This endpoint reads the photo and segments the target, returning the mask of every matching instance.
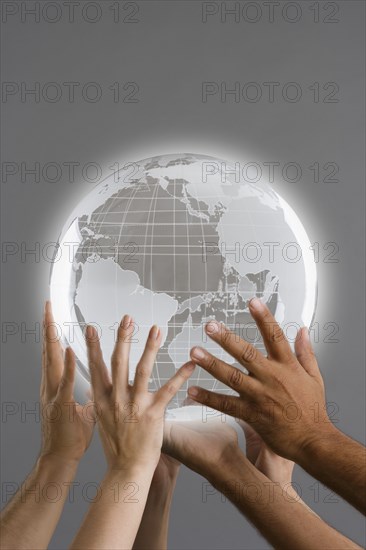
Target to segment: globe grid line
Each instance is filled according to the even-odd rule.
[[[81,329],[85,319],[98,319],[98,311],[102,312],[102,327],[106,329],[106,336],[101,343],[105,357],[111,346],[115,321],[111,318],[121,314],[121,308],[132,313],[141,332],[131,351],[133,355],[131,370],[135,367],[144,344],[146,330],[154,323],[168,331],[154,366],[149,388],[158,389],[186,359],[187,350],[204,340],[204,346],[218,357],[232,363],[232,359],[210,339],[205,339],[203,325],[214,318],[241,336],[248,329],[257,349],[263,347],[252,327],[248,306],[249,299],[254,295],[261,297],[279,314],[280,322],[302,322],[300,313],[312,311],[313,286],[308,293],[304,284],[315,280],[308,279],[309,255],[305,247],[298,270],[288,265],[279,248],[272,249],[257,262],[249,245],[257,243],[263,252],[263,243],[292,242],[309,245],[302,232],[292,225],[291,208],[267,184],[255,185],[245,182],[235,183],[225,176],[225,186],[219,173],[203,183],[201,167],[205,160],[220,160],[200,155],[169,155],[138,161],[138,177],[123,179],[110,176],[95,188],[75,210],[61,235],[75,235],[80,244],[74,259],[70,284],[70,309],[63,307],[64,319],[73,321],[75,315]],[[191,381],[227,395],[231,390],[198,368]],[[85,360],[85,343],[82,337],[77,343],[79,366],[87,372]],[[186,382],[171,403],[171,407],[181,407]],[[299,291],[299,297],[294,307],[288,297]],[[90,292],[96,292],[96,303],[89,306]],[[273,265],[269,264],[269,253],[276,256]],[[58,308],[57,320],[62,320],[62,309]],[[67,277],[61,287],[67,289]]]

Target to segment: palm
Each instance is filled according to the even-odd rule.
[[[90,443],[93,433],[94,425],[94,421],[92,416],[89,417],[85,412],[84,407],[80,404],[75,402],[75,416],[77,428],[76,427],[77,432],[82,440],[83,441],[85,450],[87,449]]]
[[[151,487],[156,489],[161,492],[171,487],[172,483],[175,483],[176,477],[177,477],[180,465],[180,462],[169,456],[163,453],[162,452],[153,476]]]
[[[182,462],[187,466],[199,473],[208,464],[216,464],[222,459],[225,454],[229,454],[233,448],[238,447],[238,440],[236,430],[227,424],[223,423],[219,420],[215,420],[205,423],[198,422],[174,423],[166,423],[163,448],[169,455]]]
[[[260,471],[272,481],[284,484],[291,482],[294,463],[274,453],[264,442],[260,435],[248,424],[241,420],[237,421],[244,431],[246,442],[246,453],[247,457],[256,467]]]

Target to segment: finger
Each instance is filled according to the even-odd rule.
[[[76,365],[75,356],[71,348],[67,347],[65,351],[64,367],[62,377],[59,386],[57,394],[57,398],[61,398],[62,400],[71,401],[73,398],[74,387],[75,373]]]
[[[267,306],[261,302],[258,298],[253,298],[249,303],[249,309],[262,335],[264,343],[268,353],[269,357],[279,360],[285,361],[294,356],[288,341],[282,330]]]
[[[318,365],[317,360],[312,347],[309,336],[309,332],[307,328],[303,327],[298,331],[297,336],[295,342],[295,350],[296,356],[299,362],[302,366],[310,375],[315,376],[320,376],[320,371]]]
[[[134,383],[133,387],[136,393],[144,392],[148,391],[148,387],[157,353],[159,349],[161,341],[161,331],[155,324],[150,330],[143,354],[136,368]]]
[[[56,395],[63,371],[64,366],[63,351],[60,341],[60,337],[57,326],[54,320],[52,312],[51,301],[45,302],[44,321],[43,325],[44,327],[43,339],[44,353],[43,361],[45,384],[46,391],[49,396]]]
[[[118,328],[117,339],[111,359],[112,375],[112,380],[115,391],[126,391],[128,386],[129,376],[129,358],[131,342],[131,338],[134,330],[134,326],[132,318],[128,315],[125,315],[122,320]]]
[[[82,414],[84,419],[88,422],[96,424],[98,416],[95,402],[91,399],[88,401],[82,406],[83,412]]]
[[[191,351],[191,359],[215,378],[231,388],[241,394],[255,392],[258,388],[259,384],[257,380],[247,375],[239,369],[224,362],[200,347],[194,347]]]
[[[266,372],[266,359],[254,346],[242,339],[236,334],[230,330],[223,324],[216,321],[210,321],[205,327],[207,335],[216,342],[250,372],[259,378]]]
[[[97,332],[93,326],[89,325],[86,328],[86,341],[88,357],[88,362],[91,378],[91,383],[94,397],[97,400],[104,396],[111,387],[112,386],[106,366],[103,359],[99,338]]]
[[[42,399],[45,395],[46,391],[46,373],[47,365],[46,354],[45,343],[45,339],[43,336],[42,345],[42,368],[41,375],[40,394]],[[43,326],[44,324],[44,319],[43,321]]]
[[[156,404],[165,408],[176,394],[182,386],[190,377],[194,371],[195,365],[193,362],[189,361],[181,367],[171,379],[156,392],[155,397],[155,402]]]
[[[200,387],[193,386],[188,389],[188,394],[192,399],[201,404],[224,413],[235,418],[244,418],[245,415],[243,399],[239,397],[220,394],[206,390]]]
[[[258,457],[260,450],[262,446],[262,440],[255,430],[246,422],[238,419],[237,422],[239,424],[243,431],[245,439],[246,451],[246,455],[248,459],[251,463],[255,464],[255,462]]]
[[[183,401],[182,403],[182,407],[189,406],[199,406],[198,403],[194,402],[192,399],[187,396]]]

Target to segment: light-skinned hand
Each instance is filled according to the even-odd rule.
[[[63,459],[73,461],[79,461],[90,444],[95,422],[95,416],[92,404],[82,405],[76,402],[74,398],[74,385],[76,364],[74,353],[69,347],[64,351],[61,345],[59,332],[54,321],[50,302],[46,302],[43,327],[44,331],[43,342],[42,373],[40,396],[42,412],[42,437],[41,458],[47,456],[56,456]]]
[[[93,326],[88,326],[86,332],[88,355],[94,399],[97,405],[99,430],[108,464],[110,469],[131,469],[149,466],[155,469],[159,461],[163,439],[164,420],[165,408],[194,370],[195,366],[191,361],[183,365],[167,383],[154,393],[148,392],[148,386],[156,357],[161,341],[161,331],[156,325],[151,328],[144,351],[137,365],[133,385],[128,384],[130,343],[134,328],[134,322],[130,316],[125,315],[118,329],[117,340],[111,360],[111,377],[104,362],[97,333]]]
[[[202,420],[179,422],[170,421],[166,423],[164,433],[164,440],[163,449],[165,453],[179,461],[194,471],[207,478],[218,468],[227,463],[236,456],[236,453],[240,452],[237,433],[235,429],[227,422],[223,422],[221,417],[210,417],[204,423]]]

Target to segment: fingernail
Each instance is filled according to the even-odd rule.
[[[191,351],[191,355],[196,358],[198,359],[202,359],[205,357],[205,353],[203,349],[198,347],[194,347]]]
[[[249,305],[252,310],[259,312],[263,312],[265,308],[264,304],[261,301],[261,300],[255,297],[250,300]]]
[[[151,329],[150,332],[149,337],[154,340],[158,339],[160,332],[160,330],[158,326],[154,325]]]
[[[124,315],[123,319],[122,320],[121,324],[124,329],[127,329],[130,325],[132,320],[130,315]]]
[[[188,389],[188,393],[191,397],[195,397],[198,396],[199,391],[198,390],[196,387],[189,387]]]
[[[310,341],[309,329],[307,327],[303,327],[302,330],[301,334],[305,341],[308,342]]]
[[[51,302],[48,300],[45,301],[44,311],[47,312],[51,311]]]
[[[91,325],[87,325],[86,330],[86,334],[87,338],[92,339],[94,336],[94,329]]]
[[[217,322],[215,321],[210,321],[210,322],[206,324],[206,332],[210,334],[213,334],[218,332],[219,330],[219,326]]]

